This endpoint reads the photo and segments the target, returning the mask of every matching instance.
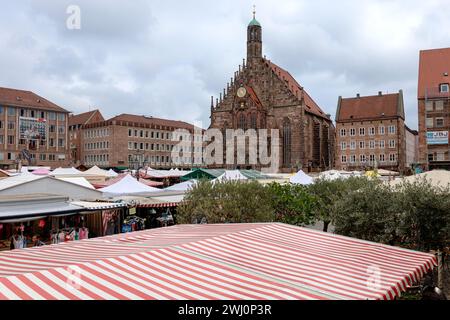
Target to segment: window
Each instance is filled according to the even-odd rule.
[[[64,134],[65,130],[65,127],[63,126],[59,126],[58,129],[58,133],[60,134]]]
[[[4,159],[4,153],[2,152],[0,152],[0,161],[3,161]]]
[[[388,128],[388,133],[390,134],[394,134],[396,133],[396,129],[395,125],[390,125]]]
[[[3,114],[3,108],[4,107],[0,106],[0,114]]]
[[[39,156],[39,160],[42,161],[46,161],[46,154],[40,154]]]
[[[134,130],[134,136],[137,137],[138,135],[138,130]]]
[[[375,135],[375,129],[376,128],[372,127],[370,128],[369,129],[369,135],[371,136]]]
[[[444,127],[444,118],[436,118],[436,127]]]
[[[394,140],[389,140],[389,148],[395,148],[396,146],[396,141]]]
[[[351,155],[350,158],[350,162],[352,163],[356,163],[356,155]]]
[[[54,133],[56,129],[56,126],[54,125],[50,125],[49,127],[49,131],[50,133]]]
[[[436,161],[445,161],[445,154],[442,152],[437,152],[436,157]]]
[[[379,135],[384,135],[385,133],[385,127],[384,126],[380,126],[379,129]]]
[[[15,122],[11,121],[9,121],[8,124],[8,130],[14,130],[15,126]]]
[[[363,127],[361,128],[359,128],[359,135],[361,136],[365,136],[365,128]]]
[[[356,136],[356,129],[355,128],[351,128],[350,131],[350,136]]]
[[[346,135],[346,129],[341,129],[340,131],[340,135],[341,137],[345,137]]]
[[[149,136],[149,132],[147,131],[145,131],[145,137],[148,138]]]
[[[436,101],[435,103],[436,111],[442,111],[444,108],[444,101],[440,100],[441,101]]]
[[[290,164],[291,162],[291,127],[290,120],[286,118],[283,122],[283,164],[286,166]]]
[[[144,137],[144,133],[143,130],[140,130],[140,137],[143,138]]]
[[[131,137],[132,137],[132,129],[129,129],[128,132],[128,136]]]
[[[369,159],[370,163],[374,163],[376,158],[374,154],[371,154],[369,157]]]
[[[359,148],[361,149],[365,149],[365,142],[364,141],[360,141],[359,144]]]
[[[440,92],[443,93],[448,93],[449,91],[449,84],[440,84]]]
[[[63,113],[58,113],[58,120],[60,121],[64,121],[65,119],[65,114]]]
[[[0,135],[0,144],[3,144],[4,142],[4,136],[2,135]]]
[[[49,112],[48,115],[49,120],[56,120],[56,113],[54,112]]]
[[[156,139],[159,139],[159,135],[160,136],[158,131],[157,133],[156,131]],[[158,160],[158,162],[159,162],[159,161]]]
[[[343,150],[343,151],[347,149],[347,143],[346,142],[342,142],[341,145],[341,150]]]
[[[426,109],[426,111],[433,111],[433,102],[431,101],[426,101],[425,105]]]
[[[10,160],[15,160],[15,153],[8,153],[7,155],[7,159]]]
[[[432,128],[434,125],[434,118],[427,118],[426,121],[426,127],[428,128]]]
[[[8,135],[8,143],[9,145],[13,145],[15,142],[15,137],[12,135]]]
[[[366,156],[364,155],[360,155],[360,163],[365,163],[366,161]]]
[[[151,134],[151,138],[154,138],[154,132],[152,130]]]
[[[396,162],[396,154],[390,154],[389,157],[389,161],[392,162]]]
[[[341,163],[347,163],[347,156],[346,155],[342,155],[341,159]]]
[[[8,115],[11,116],[15,116],[16,114],[16,108],[12,107],[9,107],[8,110]]]
[[[27,111],[24,109],[20,109],[20,116],[22,117],[26,117],[27,115]]]
[[[49,161],[55,161],[56,159],[55,155],[53,154],[49,154],[48,159],[49,157]]]
[[[385,162],[385,155],[384,154],[380,154],[379,157],[379,161],[381,162]]]
[[[350,149],[352,150],[356,150],[356,141],[351,141],[350,145]]]
[[[36,112],[34,110],[30,110],[30,117],[35,118],[36,116]]]
[[[375,140],[374,142],[373,140],[369,142],[369,149],[375,149]]]
[[[384,149],[385,147],[385,140],[380,140],[379,143],[379,147],[380,149]]]
[[[55,145],[54,138],[50,138],[49,141],[49,145],[50,147],[54,147]]]
[[[64,147],[65,145],[65,140],[63,139],[58,139],[58,147]]]

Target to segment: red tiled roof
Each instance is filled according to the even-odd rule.
[[[254,103],[260,107],[262,106],[262,104],[260,100],[252,87],[248,86],[245,86],[246,89],[250,97],[253,101]]]
[[[98,110],[95,110],[91,111],[75,115],[71,115],[69,118],[69,126],[74,125],[83,125],[88,123],[90,119],[94,116],[96,112],[101,112]]]
[[[121,114],[110,119],[107,121],[116,121],[131,122],[149,124],[179,128],[189,129],[193,129],[193,125],[182,121],[170,120],[158,118],[147,116],[143,116],[127,114]]]
[[[305,111],[327,119],[328,119],[326,115],[313,99],[309,95],[299,83],[295,79],[290,73],[272,62],[266,60],[266,61],[273,71],[281,80],[285,81],[290,91],[296,96],[300,97],[301,94],[303,94],[304,100],[307,108]]]
[[[394,94],[388,94],[363,97],[347,98],[341,99],[336,116],[336,120],[339,121],[363,119],[373,119],[382,117],[383,112],[385,117],[400,117],[404,118],[404,116],[399,105],[399,93]]]
[[[30,91],[27,91],[15,89],[0,87],[0,105],[22,107],[43,110],[60,112],[67,113],[70,112],[44,98]]]
[[[450,74],[450,48],[444,48],[442,49],[436,49],[420,51],[419,73],[418,90],[418,98],[424,98],[427,90],[431,90],[435,93],[439,93],[439,85],[445,83],[450,83],[450,76],[445,76],[444,73]]]

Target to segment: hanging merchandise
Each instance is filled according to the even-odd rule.
[[[38,224],[39,228],[44,228],[46,223],[44,219],[43,219],[41,220],[40,220]]]
[[[0,224],[0,230],[4,229],[3,228],[3,224]]]
[[[135,216],[130,216],[124,220],[122,227],[122,233],[144,230],[145,228],[145,219]]]

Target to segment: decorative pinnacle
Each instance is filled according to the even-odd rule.
[[[253,19],[255,19],[256,13],[256,5],[253,5]]]

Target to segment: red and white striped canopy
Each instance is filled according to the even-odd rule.
[[[282,224],[266,224],[181,225],[99,238],[0,253],[0,299],[222,299],[250,299],[254,300],[287,299],[392,299],[399,296],[408,286],[417,281],[437,263],[432,255]]]

